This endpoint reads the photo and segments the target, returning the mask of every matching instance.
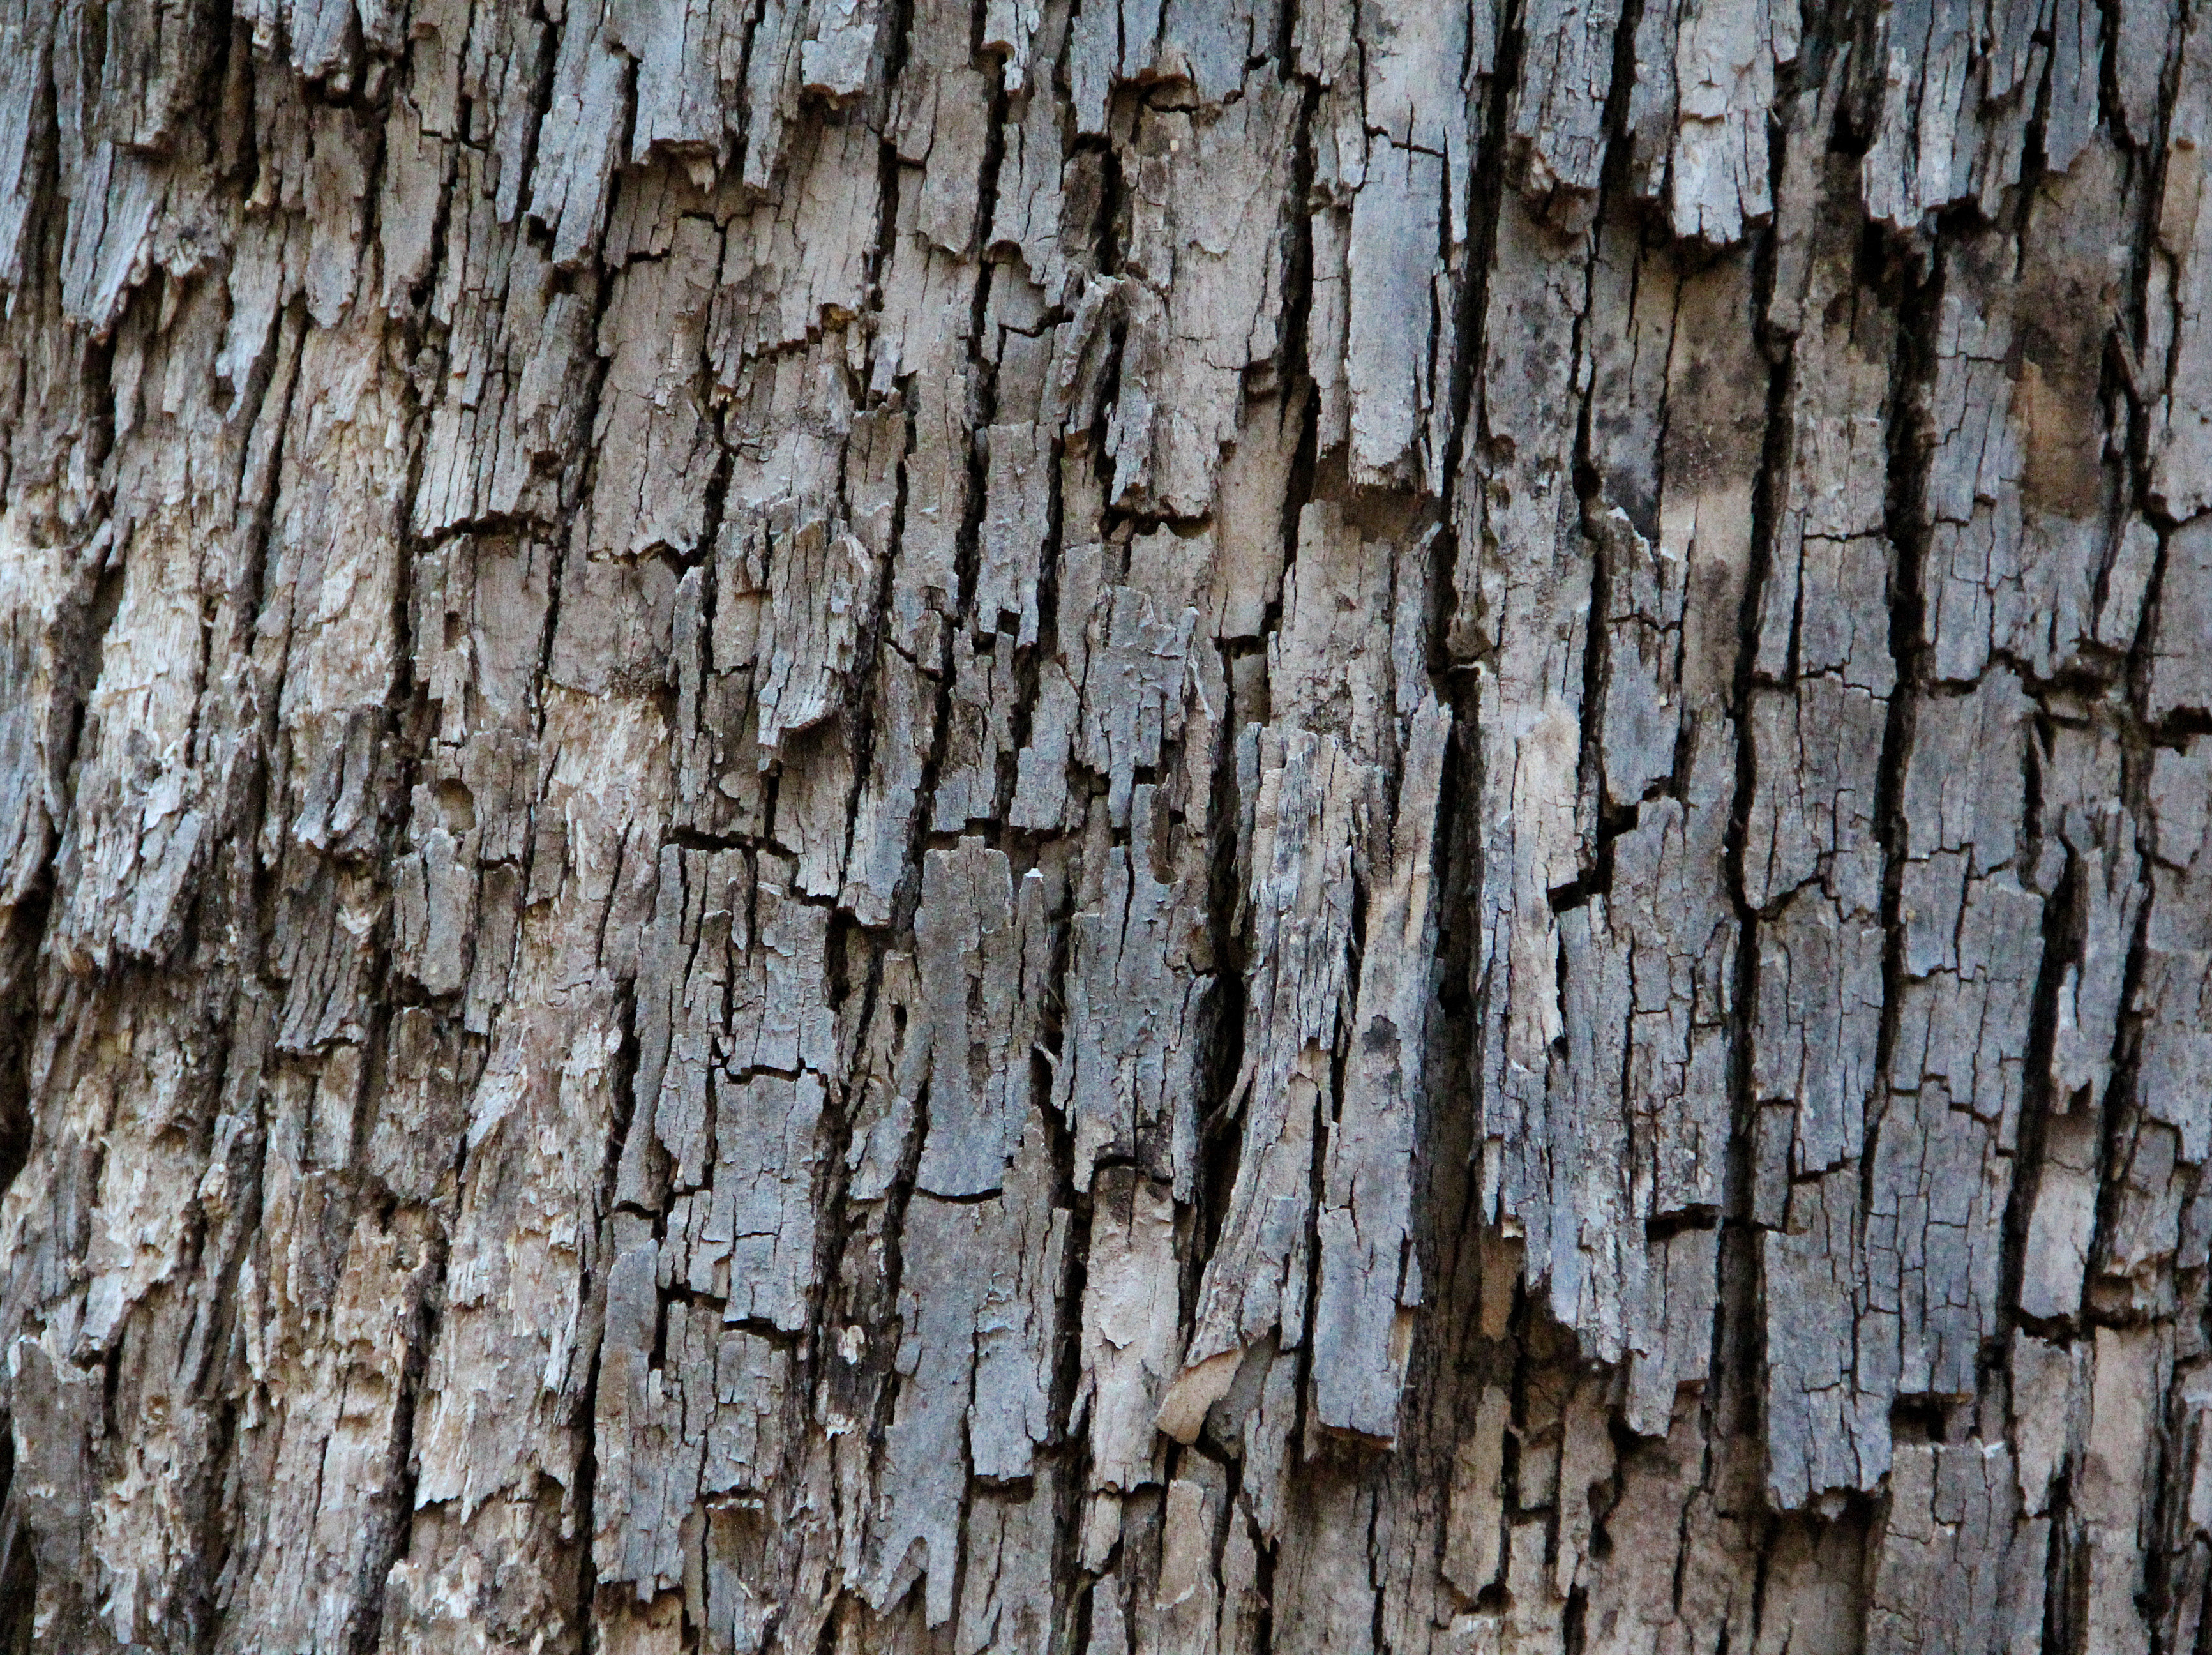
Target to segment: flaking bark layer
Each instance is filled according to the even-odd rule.
[[[2212,1566],[2212,11],[2161,0],[0,0],[0,1646],[87,1651],[836,1655],[2196,1655]]]

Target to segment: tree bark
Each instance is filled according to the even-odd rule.
[[[2186,1654],[2201,1649],[2212,1557],[2212,13],[2162,0],[0,0],[0,1644],[12,1649],[975,1655]]]

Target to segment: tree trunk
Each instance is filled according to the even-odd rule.
[[[2151,1],[1663,0],[0,0],[0,1332],[7,1420],[0,1648],[852,1655],[2189,1655],[2212,1568],[2212,11]]]

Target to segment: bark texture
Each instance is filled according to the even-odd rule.
[[[16,1649],[960,1655],[2187,1655],[2204,1648],[2212,1521],[2212,11],[2192,0],[0,0],[0,1399],[8,1420],[0,1600]]]

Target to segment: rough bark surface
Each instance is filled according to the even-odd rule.
[[[2190,0],[0,0],[0,1646],[96,1650],[980,1655],[2192,1654],[2212,1577],[2212,10]]]

